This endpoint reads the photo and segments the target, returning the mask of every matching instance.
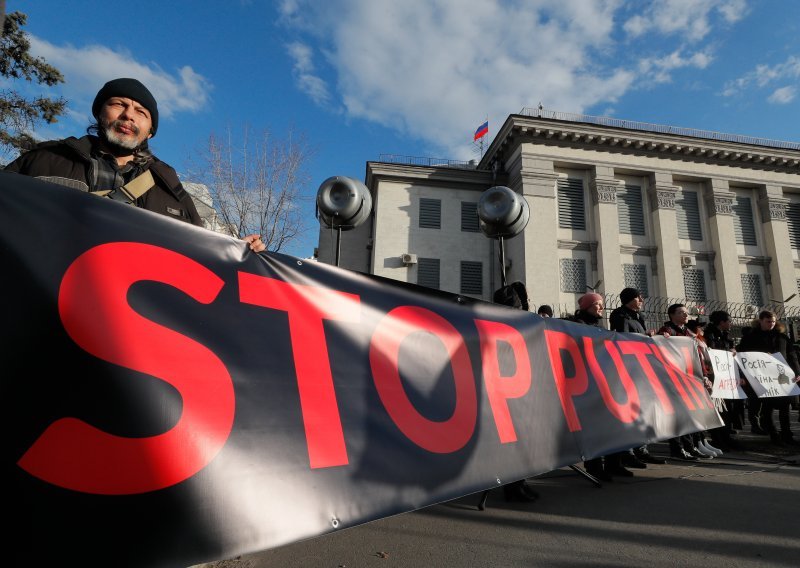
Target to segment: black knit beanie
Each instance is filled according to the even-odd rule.
[[[92,115],[97,118],[101,107],[110,97],[124,97],[132,99],[139,103],[151,113],[152,133],[154,136],[158,127],[158,109],[156,100],[151,93],[140,81],[130,78],[119,78],[107,82],[100,90],[97,94],[92,105]]]
[[[620,294],[621,305],[627,305],[630,301],[640,296],[640,291],[634,288],[624,288]]]

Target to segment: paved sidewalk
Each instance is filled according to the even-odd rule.
[[[736,436],[743,448],[715,459],[696,462],[668,461],[667,465],[651,465],[631,478],[618,478],[599,489],[569,467],[527,480],[541,496],[536,503],[505,503],[501,490],[491,492],[485,512],[477,510],[480,494],[356,527],[337,533],[231,560],[206,564],[206,568],[326,567],[335,568],[382,567],[591,567],[752,567],[800,567],[800,447],[775,447],[767,437],[751,435],[748,430]],[[668,456],[667,443],[650,445],[652,453]],[[796,438],[800,439],[796,410],[791,411]]]

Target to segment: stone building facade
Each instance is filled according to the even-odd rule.
[[[366,184],[373,196],[373,214],[367,224],[342,234],[340,266],[488,300],[500,285],[498,243],[479,233],[475,206],[482,192],[494,185],[505,185],[524,196],[530,206],[530,221],[522,234],[505,241],[507,279],[525,281],[533,303],[572,305],[590,287],[612,295],[629,285],[642,289],[648,296],[764,306],[797,293],[800,280],[800,144],[605,118],[523,109],[522,113],[509,116],[478,164],[395,158],[367,163]],[[319,260],[332,263],[335,234],[323,226],[320,233]],[[800,304],[797,295],[785,305]]]

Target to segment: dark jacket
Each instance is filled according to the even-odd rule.
[[[709,348],[729,351],[734,348],[734,340],[729,336],[729,332],[720,329],[712,323],[711,323],[704,327],[704,336],[706,343]]]
[[[91,153],[97,137],[87,135],[79,139],[72,137],[62,140],[41,143],[6,166],[4,170],[41,178],[64,178],[81,182],[73,187],[85,184],[84,190],[92,190],[94,175]],[[154,178],[156,185],[136,201],[135,206],[200,226],[204,226],[191,197],[182,186],[174,169],[154,156],[148,167]]]
[[[670,336],[676,336],[695,337],[695,334],[691,330],[686,327],[681,328],[675,324],[671,321],[666,321],[662,326],[657,332],[657,333],[661,335],[666,334]]]
[[[567,320],[604,329],[604,327],[602,324],[602,318],[599,318],[583,310],[579,310],[572,316]]]
[[[777,328],[768,331],[764,331],[757,327],[758,322],[756,322],[753,329],[746,335],[742,339],[736,348],[737,352],[761,352],[770,354],[775,353],[780,353],[796,374],[800,374],[800,365],[796,353],[788,336]]]
[[[647,334],[646,325],[644,319],[641,314],[630,309],[625,306],[622,306],[612,311],[610,318],[610,327],[612,331],[631,333]]]

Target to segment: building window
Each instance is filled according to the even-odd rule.
[[[440,229],[441,223],[441,200],[435,199],[421,198],[419,204],[419,228],[425,228]]]
[[[646,265],[642,264],[624,264],[623,268],[624,286],[639,290],[645,298],[649,295],[647,283],[646,269]]]
[[[460,294],[479,295],[483,295],[483,285],[482,262],[466,261],[461,261],[461,275]]]
[[[748,197],[738,197],[734,199],[733,208],[733,220],[736,243],[742,245],[750,245],[754,246],[757,244],[751,204],[751,199]]]
[[[583,180],[575,178],[559,178],[557,182],[558,215],[559,223],[559,227],[568,229],[581,230],[586,230],[585,208]]]
[[[561,291],[583,294],[587,291],[586,268],[585,260],[581,259],[560,259],[560,266]]]
[[[706,301],[706,295],[704,271],[701,269],[693,269],[687,268],[683,271],[685,294],[686,300],[697,301]]]
[[[791,248],[796,249],[800,249],[800,202],[791,202],[786,209],[787,218],[787,222],[789,233]]]
[[[675,206],[677,222],[678,236],[683,239],[698,240],[702,240],[702,234],[699,210],[698,196],[697,192],[691,191],[680,191],[675,200]]]
[[[461,232],[479,232],[479,221],[477,211],[477,202],[461,202]]]
[[[418,258],[417,265],[417,284],[430,288],[436,289],[440,289],[440,259],[432,258]]]
[[[645,226],[642,190],[640,186],[626,185],[617,191],[617,207],[620,233],[635,235],[645,235]]]
[[[744,301],[745,303],[757,306],[764,306],[760,276],[757,274],[741,274],[741,278]]]

